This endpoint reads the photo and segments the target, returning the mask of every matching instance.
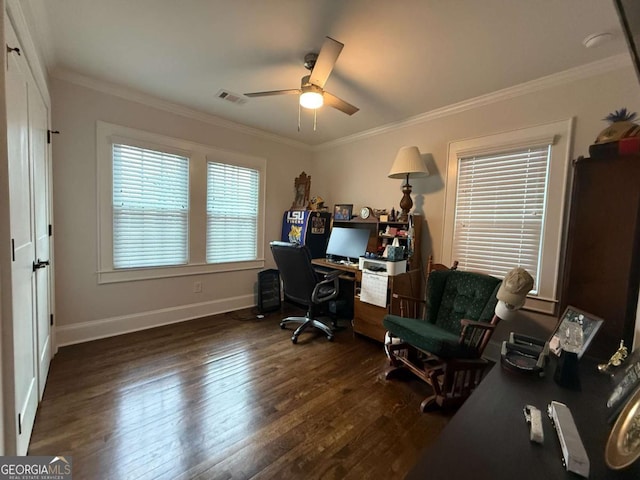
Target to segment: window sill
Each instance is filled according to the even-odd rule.
[[[97,278],[98,284],[105,284],[126,282],[196,275],[231,272],[264,268],[265,263],[263,259],[250,261],[215,264],[194,264],[169,267],[135,268],[101,271],[97,272]]]
[[[522,309],[526,310],[550,315],[555,315],[555,310],[558,303],[557,300],[538,297],[527,297],[526,302]]]

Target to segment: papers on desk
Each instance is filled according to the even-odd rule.
[[[382,307],[387,307],[387,299],[388,277],[386,274],[377,273],[365,270],[362,274],[361,290],[360,295],[360,300],[367,303]]]

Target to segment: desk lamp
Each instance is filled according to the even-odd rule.
[[[412,187],[409,183],[409,176],[420,177],[428,176],[429,172],[420,154],[418,147],[414,146],[405,146],[400,148],[397,154],[391,169],[388,175],[389,178],[406,178],[406,182],[402,188],[403,196],[399,204],[402,211],[399,220],[403,222],[408,221],[408,214],[413,206],[413,202],[411,196]]]

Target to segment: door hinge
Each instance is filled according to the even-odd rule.
[[[53,326],[54,324],[54,315],[52,314],[50,314],[50,326]]]
[[[48,226],[48,234],[51,238],[53,231],[52,226],[50,223]]]
[[[16,259],[15,256],[15,240],[13,239],[11,239],[12,255],[12,261],[16,262],[15,261]]]
[[[54,134],[59,134],[60,132],[56,130],[56,131],[51,130],[47,130],[47,144],[50,144],[51,142],[51,135]]]
[[[21,416],[20,412],[18,415],[18,430],[19,436],[22,432],[21,417]]]

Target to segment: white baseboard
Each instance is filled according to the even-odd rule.
[[[93,320],[74,324],[57,326],[56,333],[57,347],[90,341],[170,324],[255,306],[255,295],[250,295],[241,296],[150,311],[129,315]]]

